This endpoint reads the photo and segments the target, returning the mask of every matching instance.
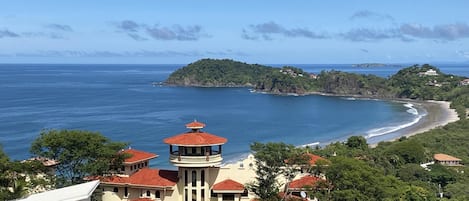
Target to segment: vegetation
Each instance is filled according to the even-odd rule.
[[[97,175],[102,175],[120,167],[123,161],[125,156],[118,152],[126,146],[126,143],[113,142],[108,139],[99,133],[77,130],[49,130],[41,132],[38,138],[31,144],[31,152],[35,155],[55,160],[60,162],[56,168],[58,186],[64,186],[83,182],[84,176]]]
[[[39,174],[44,174],[46,169],[40,162],[36,161],[26,161],[22,162],[18,161],[11,161],[0,146],[0,200],[11,200],[20,198],[27,194],[29,190],[40,188],[46,188],[50,183],[46,177],[35,177]]]
[[[283,143],[269,143],[265,144],[259,143],[255,143],[251,145],[251,150],[255,152],[256,164],[256,182],[249,184],[248,188],[261,198],[261,200],[266,200],[273,201],[281,199],[278,194],[281,183],[278,182],[278,177],[282,175],[288,182],[292,180],[296,172],[293,166],[307,163],[305,156],[300,148],[297,148],[292,145],[288,145]]]
[[[203,59],[193,63],[192,63],[172,73],[166,81],[167,84],[172,85],[192,86],[213,87],[224,87],[247,86],[252,86],[265,75],[270,74],[274,71],[274,68],[255,64],[252,65],[227,59],[221,60],[207,59]]]
[[[347,141],[332,143],[324,147],[309,148],[281,149],[285,152],[291,150],[295,153],[314,153],[330,160],[330,165],[322,167],[327,179],[327,185],[321,184],[323,190],[312,194],[321,200],[437,200],[439,193],[443,193],[443,200],[469,200],[469,167],[465,166],[448,167],[437,164],[431,165],[429,171],[422,168],[419,164],[431,161],[434,153],[443,153],[455,156],[462,159],[464,164],[469,164],[469,142],[468,138],[469,124],[469,119],[463,119],[439,128],[434,129],[423,134],[401,139],[395,142],[380,142],[376,148],[371,148],[366,145],[366,139],[360,136],[352,136]],[[252,147],[256,158],[262,164],[276,159],[262,156],[270,156],[273,152],[279,153],[278,149],[263,149],[260,153],[258,147],[268,146],[257,143]],[[292,147],[281,143],[268,143],[269,147]],[[290,153],[283,153],[275,157],[288,157]],[[263,174],[273,174],[278,177],[277,173],[267,171]],[[276,161],[281,163],[284,159],[280,158]],[[282,189],[276,189],[278,193]]]
[[[295,94],[322,93],[326,93],[340,95],[356,95],[369,97],[388,98],[408,98],[424,100],[447,100],[464,99],[460,101],[465,101],[469,99],[469,88],[459,86],[460,81],[464,79],[463,77],[444,74],[435,67],[425,64],[421,66],[416,65],[402,69],[396,74],[387,79],[372,75],[364,75],[335,71],[323,71],[317,77],[298,68],[290,66],[285,66],[281,68],[276,68],[255,64],[248,64],[226,59],[222,60],[210,59],[203,59],[190,64],[172,73],[166,81],[166,84],[182,86],[221,87],[251,87],[257,90],[278,94],[297,93]],[[438,75],[430,75],[422,74],[429,70],[435,70]]]

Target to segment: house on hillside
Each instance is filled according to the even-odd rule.
[[[434,69],[430,69],[424,72],[419,72],[418,75],[421,76],[437,76],[438,74]]]
[[[290,182],[288,185],[286,194],[284,193],[279,196],[283,196],[286,200],[317,200],[317,198],[316,198],[310,194],[310,192],[320,190],[325,190],[324,185],[326,181],[325,179],[318,177],[310,175],[305,175],[301,177]]]
[[[460,85],[463,86],[468,86],[469,84],[469,79],[465,79],[461,81],[460,80]]]
[[[436,164],[439,164],[447,166],[462,166],[462,160],[453,156],[448,155],[440,153],[436,154],[434,154],[433,158]]]

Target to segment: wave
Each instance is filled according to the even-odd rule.
[[[416,116],[419,115],[418,111],[415,107],[414,109],[414,105],[410,103],[406,103],[405,105],[404,103],[404,107],[409,108],[409,109],[405,111],[411,114],[416,115]]]
[[[356,98],[352,97],[344,97],[341,99],[350,100],[358,100]]]
[[[406,112],[416,116],[411,122],[410,122],[395,126],[389,126],[380,128],[372,129],[366,132],[366,134],[365,138],[370,138],[378,136],[384,135],[395,132],[402,129],[409,127],[419,122],[426,114],[419,114],[418,110],[416,108],[415,109],[413,104],[409,103],[405,103],[403,106],[410,109],[406,110]]]
[[[318,146],[320,143],[321,142],[315,142],[311,143],[302,145],[299,146],[302,147],[308,147],[306,146],[313,147]]]

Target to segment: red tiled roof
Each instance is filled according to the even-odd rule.
[[[186,127],[190,129],[200,129],[205,127],[205,124],[201,122],[193,121],[193,122],[186,124]]]
[[[226,138],[221,137],[211,134],[203,132],[188,132],[164,139],[165,144],[177,145],[181,145],[186,146],[191,145],[195,146],[212,145],[219,145],[223,144],[227,142]]]
[[[306,186],[314,186],[317,181],[321,180],[321,178],[309,175],[308,175],[296,180],[295,180],[290,183],[288,188],[293,189],[300,189],[305,187]]]
[[[309,153],[307,153],[308,158],[310,158],[309,162],[311,166],[315,165],[318,160],[327,160],[317,155]]]
[[[125,159],[124,163],[129,164],[139,162],[145,160],[149,160],[158,157],[158,155],[151,153],[137,150],[133,149],[127,149],[122,152],[124,153],[131,154],[131,157],[126,159]]]
[[[245,188],[243,184],[240,183],[230,179],[226,179],[214,185],[212,189],[215,190],[229,190],[244,191]]]
[[[140,186],[161,187],[171,187],[176,185],[178,178],[178,171],[163,170],[146,168],[143,168],[128,177],[113,176],[105,177],[100,178],[101,183],[114,184],[120,184]]]
[[[461,159],[448,155],[444,154],[439,153],[441,154],[434,154],[433,158],[438,161],[461,161]]]

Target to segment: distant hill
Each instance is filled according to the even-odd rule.
[[[300,69],[292,67],[275,68],[267,66],[255,64],[248,64],[227,59],[220,60],[216,59],[202,59],[177,70],[169,76],[165,83],[169,85],[184,86],[211,87],[250,87],[257,90],[275,93],[294,93],[303,94],[312,90],[312,79],[309,74]]]
[[[376,63],[363,63],[359,64],[353,64],[352,67],[362,67],[366,68],[379,67],[401,67],[401,65],[393,64]]]
[[[225,59],[221,60],[213,59],[202,59],[177,70],[172,73],[166,81],[166,84],[172,85],[183,86],[213,87],[253,87],[260,78],[273,72],[275,70],[270,67],[254,64],[248,64],[236,61]]]
[[[301,69],[290,66],[286,66],[279,68],[255,64],[248,64],[227,59],[202,59],[177,70],[171,74],[165,83],[169,85],[182,86],[211,87],[249,87],[259,91],[267,92],[277,94],[286,94],[293,93],[298,94],[323,93],[348,96],[352,95],[369,97],[386,98],[406,98],[428,100],[428,99],[439,100],[448,100],[467,90],[460,85],[460,81],[464,79],[463,77],[445,74],[435,67],[427,64],[421,66],[416,65],[401,69],[399,72],[387,79],[372,75],[365,75],[335,71],[323,71],[319,75],[315,75],[305,72]]]

